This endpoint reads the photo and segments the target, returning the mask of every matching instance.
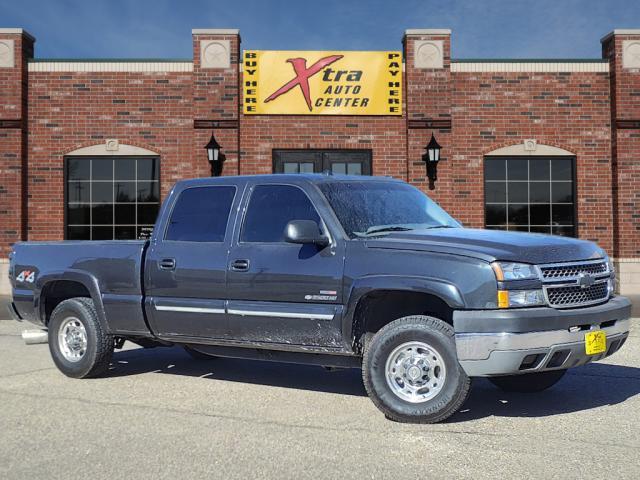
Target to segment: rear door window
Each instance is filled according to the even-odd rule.
[[[164,240],[175,241],[204,242],[224,242],[229,216],[236,190],[235,186],[209,186],[189,188],[180,193],[172,212]]]

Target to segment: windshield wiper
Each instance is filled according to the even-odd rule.
[[[413,230],[413,228],[401,226],[393,226],[375,227],[376,226],[368,228],[364,235],[369,235],[379,233],[399,231],[408,231]]]

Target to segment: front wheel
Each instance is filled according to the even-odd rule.
[[[510,392],[531,393],[543,391],[555,385],[565,374],[567,370],[554,370],[516,375],[493,377],[488,378],[493,384],[504,391]]]
[[[468,395],[470,387],[470,380],[460,366],[457,359],[453,330],[451,326],[437,318],[425,316],[409,316],[394,321],[382,328],[365,346],[363,361],[363,380],[369,396],[377,407],[390,419],[400,422],[425,423],[436,423],[444,420],[453,414],[462,406]]]

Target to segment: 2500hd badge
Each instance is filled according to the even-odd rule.
[[[113,351],[128,340],[146,347],[178,344],[194,355],[239,357],[362,369],[364,384],[373,403],[388,417],[397,421],[432,423],[444,420],[461,408],[469,392],[472,377],[486,377],[502,389],[535,393],[553,386],[571,368],[610,356],[622,347],[629,334],[630,300],[615,294],[615,271],[606,253],[592,242],[547,235],[466,229],[419,190],[403,182],[387,178],[322,175],[273,175],[210,178],[177,182],[166,200],[149,241],[17,243],[9,259],[13,296],[10,308],[14,317],[48,327],[49,347],[54,362],[67,377],[82,378],[107,375]]]

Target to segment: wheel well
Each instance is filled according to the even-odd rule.
[[[439,297],[428,293],[388,290],[380,290],[369,293],[359,300],[354,316],[353,325],[354,344],[361,350],[363,340],[367,334],[373,334],[389,323],[399,318],[411,315],[429,315],[440,319],[453,326],[453,309]]]
[[[43,318],[45,325],[48,324],[50,318],[53,311],[61,302],[70,298],[79,297],[84,297],[91,298],[90,292],[83,284],[75,281],[63,280],[58,280],[47,283],[43,289],[41,295],[42,300],[41,311],[44,316]]]

